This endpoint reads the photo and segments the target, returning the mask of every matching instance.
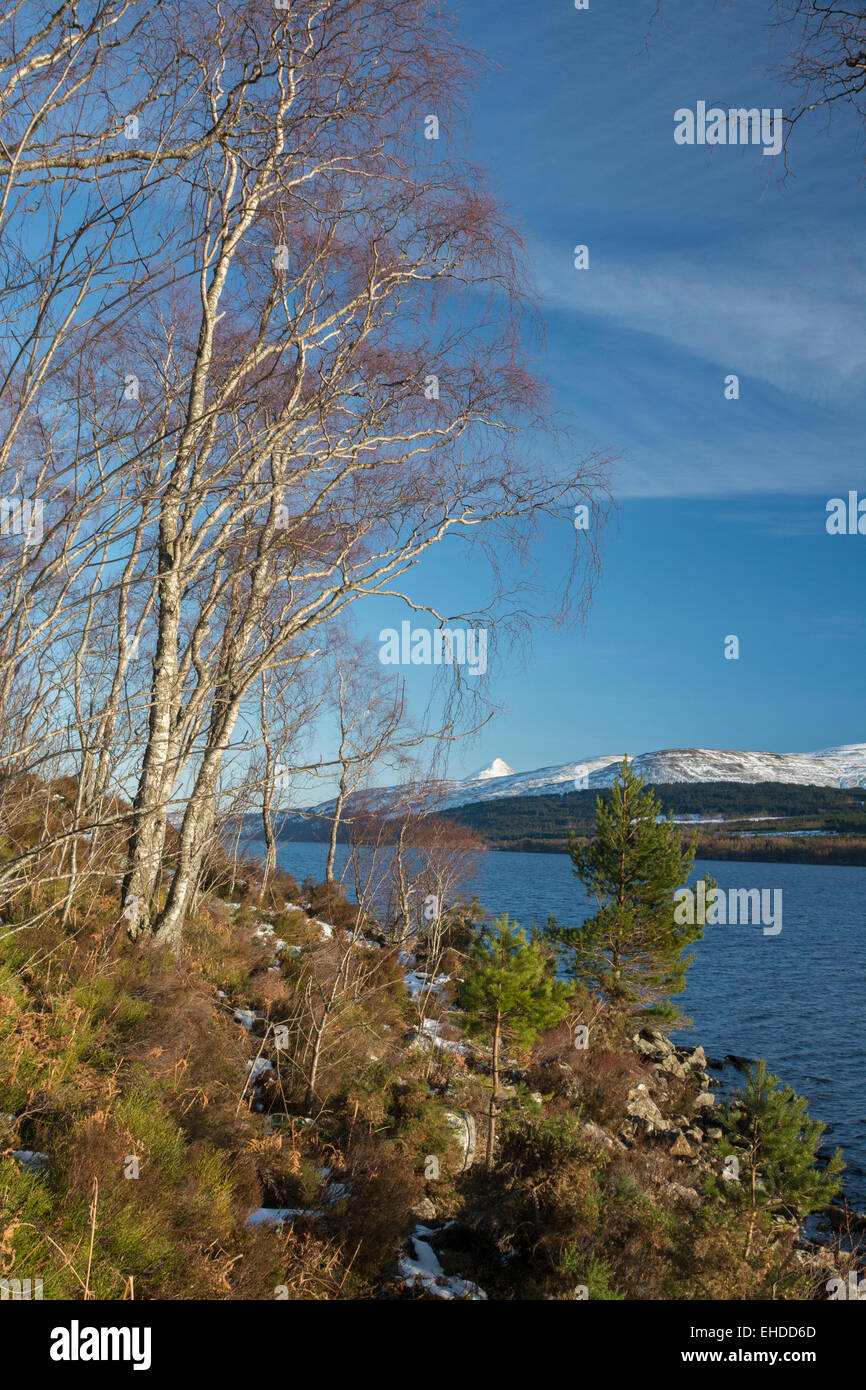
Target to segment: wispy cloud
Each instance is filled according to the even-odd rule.
[[[599,319],[652,336],[732,372],[767,381],[779,389],[810,400],[837,400],[861,391],[866,381],[866,295],[861,274],[848,253],[823,246],[810,256],[802,243],[781,242],[757,248],[744,265],[742,243],[728,256],[724,245],[716,249],[712,262],[699,252],[635,253],[626,257],[607,255],[603,247],[595,247],[589,271],[574,271],[568,249],[537,242],[533,249],[539,287],[549,307]]]

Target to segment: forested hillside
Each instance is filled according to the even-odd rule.
[[[783,858],[791,861],[866,863],[866,799],[861,789],[840,789],[771,783],[741,784],[721,783],[659,785],[655,789],[667,814],[705,819],[720,818],[725,824],[687,824],[688,831],[698,829],[701,856],[725,858]],[[580,838],[591,832],[597,795],[593,790],[554,795],[532,796],[470,804],[443,813],[445,817],[475,829],[491,848],[527,851],[565,852],[571,832]],[[782,837],[805,831],[821,832],[820,836],[788,839]],[[764,825],[757,818],[772,818],[772,823]]]

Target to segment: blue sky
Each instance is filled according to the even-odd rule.
[[[828,498],[866,489],[863,461],[866,312],[864,276],[864,146],[847,111],[801,123],[793,137],[786,178],[782,158],[763,157],[759,147],[686,147],[673,143],[674,110],[697,104],[791,109],[792,96],[767,69],[784,54],[768,0],[667,0],[645,46],[654,0],[590,0],[589,11],[575,11],[568,1],[473,0],[460,11],[460,37],[495,60],[473,94],[464,140],[526,236],[548,334],[536,367],[553,385],[557,406],[575,416],[582,448],[605,447],[618,457],[612,482],[620,512],[605,536],[603,578],[585,629],[534,629],[527,650],[494,661],[487,691],[499,710],[478,741],[456,750],[450,771],[464,776],[499,755],[519,771],[599,753],[695,745],[794,751],[864,740],[866,536],[830,537],[824,528]],[[482,572],[447,549],[424,568],[424,586],[445,610],[463,612],[482,592]],[[537,583],[553,589],[573,534],[565,521],[548,527],[533,556]],[[358,627],[370,637],[408,615],[379,600],[358,614]],[[430,673],[408,671],[412,702],[423,706]],[[589,245],[590,269],[573,269],[573,246]],[[740,377],[740,400],[724,400],[726,374]],[[740,660],[723,659],[726,635],[740,637]]]

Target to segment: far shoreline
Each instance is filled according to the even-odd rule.
[[[699,842],[696,858],[700,860],[729,860],[733,862],[757,862],[781,864],[789,863],[831,867],[866,867],[866,843],[859,843],[855,846],[832,844],[820,840],[819,845],[826,846],[825,852],[819,853],[813,848],[793,846],[788,853],[773,853],[766,845],[756,846],[752,852]],[[522,843],[511,844],[503,843],[485,845],[487,852],[538,853],[568,854],[568,843]]]

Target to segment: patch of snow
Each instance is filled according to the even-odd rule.
[[[426,1238],[436,1233],[430,1228],[419,1224],[408,1241],[413,1254],[401,1256],[398,1267],[400,1277],[407,1283],[422,1285],[425,1291],[434,1297],[447,1300],[462,1299],[473,1301],[486,1301],[487,1295],[477,1284],[456,1276],[446,1276],[432,1246]]]
[[[429,992],[435,994],[440,993],[451,982],[451,975],[441,974],[431,981],[422,970],[410,970],[404,973],[403,979],[413,999],[419,997],[422,992]]]
[[[298,1218],[319,1216],[317,1211],[303,1209],[267,1208],[257,1208],[247,1219],[246,1226],[273,1225],[279,1227],[289,1223]]]
[[[335,1182],[329,1184],[327,1188],[327,1200],[330,1204],[334,1204],[349,1197],[351,1190],[350,1185],[346,1183]]]
[[[458,1054],[466,1054],[469,1050],[466,1045],[458,1041],[444,1038],[438,1036],[438,1029],[440,1020],[424,1019],[420,1031],[423,1038],[431,1043],[436,1049]]]

